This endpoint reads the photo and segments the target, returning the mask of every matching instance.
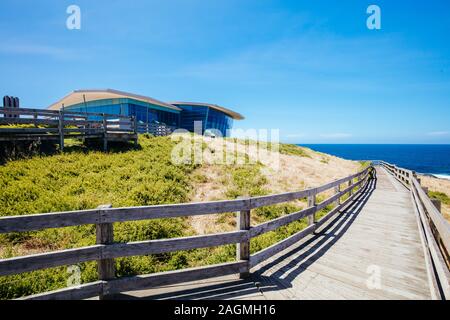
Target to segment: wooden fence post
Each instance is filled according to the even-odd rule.
[[[113,223],[100,223],[96,225],[96,244],[112,244],[114,241]],[[99,280],[107,281],[115,278],[115,259],[99,259],[98,262],[98,270]],[[106,300],[112,297],[103,293],[102,289],[102,293],[99,295],[100,300]],[[113,205],[103,205],[98,207],[99,210],[111,208]]]
[[[334,190],[335,194],[341,193],[340,192],[340,185],[338,185],[334,187]],[[341,204],[340,197],[335,201],[335,205],[336,207],[340,205]]]
[[[413,184],[413,179],[417,179],[416,180],[418,179],[417,173],[414,171],[410,172],[413,174],[410,176],[410,183],[412,187]]]
[[[442,209],[441,206],[441,201],[437,199],[432,199],[430,198],[431,201],[436,208],[439,212],[443,212],[440,210]]]
[[[308,208],[316,206],[316,194],[314,193],[308,197]],[[309,226],[315,223],[316,221],[316,213],[313,214],[308,216],[308,224]]]
[[[237,244],[237,248],[236,257],[237,261],[241,261],[243,260],[249,263],[250,255],[250,238],[245,241]],[[237,213],[237,230],[250,230],[250,222],[251,210],[243,210],[238,212]],[[248,278],[250,275],[249,264],[247,264],[247,268],[246,272],[240,273],[240,278],[243,279]]]
[[[138,145],[138,122],[137,117],[132,118],[134,119],[134,124],[133,122],[134,128],[134,132],[135,136],[134,145],[137,149]]]
[[[59,120],[58,124],[60,143],[60,150],[61,152],[64,151],[64,116],[62,111],[59,111]]]
[[[353,179],[352,179],[348,181],[348,187],[351,187],[353,183]],[[349,190],[349,196],[350,198],[353,194],[353,188]]]
[[[107,115],[103,114],[103,150],[106,152],[108,148],[108,144],[107,129],[107,121],[106,116]]]

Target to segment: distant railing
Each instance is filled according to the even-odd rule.
[[[7,217],[0,218],[0,233],[23,232],[53,228],[58,228],[90,224],[96,224],[97,245],[79,248],[18,257],[0,260],[0,276],[16,274],[60,266],[92,261],[98,261],[99,281],[27,297],[26,299],[82,299],[97,296],[103,299],[110,295],[133,290],[138,290],[239,273],[242,278],[248,276],[250,269],[282,250],[311,234],[351,201],[367,184],[372,175],[373,167],[369,167],[360,172],[316,188],[295,192],[233,200],[209,202],[122,208],[113,208],[105,206],[90,210]],[[199,236],[121,243],[114,242],[113,223],[118,222],[193,216],[222,213],[237,212],[238,231]],[[155,254],[219,246],[237,243],[236,262],[131,277],[115,278],[114,258]],[[250,225],[251,209],[297,200],[308,198],[308,208],[255,226]],[[250,255],[250,239],[277,229],[303,218],[308,218],[308,227],[282,241],[254,254]],[[315,214],[334,202],[337,206],[319,220]],[[333,188],[334,195],[317,204],[317,195]],[[341,191],[342,184],[348,185]],[[341,202],[342,198],[348,195],[347,199]]]
[[[382,161],[375,161],[372,165],[380,165],[384,168],[407,188],[411,191],[411,195],[420,224],[421,235],[427,248],[426,253],[430,275],[433,280],[433,285],[437,296],[440,298],[450,299],[450,270],[449,272],[450,262],[449,256],[450,248],[450,225],[439,211],[424,189],[420,184],[420,180],[414,171],[398,167],[395,165]]]
[[[137,132],[142,134],[143,133],[147,133],[151,134],[155,136],[167,136],[173,133],[176,128],[176,127],[165,125],[167,124],[161,123],[157,123],[153,122],[151,123],[139,123],[137,127]]]
[[[19,141],[42,140],[54,140],[59,142],[60,150],[64,150],[64,139],[69,138],[79,138],[88,139],[92,138],[103,139],[104,149],[107,149],[108,141],[121,141],[134,140],[137,144],[137,127],[135,119],[132,117],[113,114],[98,113],[76,112],[68,110],[48,110],[44,109],[10,108],[0,107],[0,125],[7,126],[11,126],[10,128],[4,127],[0,127],[0,141]],[[26,127],[14,127],[14,125],[23,125]]]

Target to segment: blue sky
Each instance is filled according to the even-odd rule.
[[[236,128],[279,128],[282,141],[296,143],[450,143],[450,1],[338,1],[198,0],[133,1],[111,0],[82,1],[40,0],[0,0],[0,94],[20,96],[22,107],[46,107],[72,90],[88,88],[110,88],[142,94],[166,101],[180,100],[210,102],[229,107],[246,115],[246,120],[234,123]],[[371,3],[381,7],[382,30],[369,30],[366,26],[366,9]],[[82,18],[81,30],[66,29],[67,7],[75,3],[81,8]]]

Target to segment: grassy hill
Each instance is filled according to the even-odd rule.
[[[91,209],[103,204],[111,204],[115,207],[148,205],[224,199],[232,199],[243,195],[252,196],[297,190],[331,181],[357,171],[361,164],[336,158],[292,145],[281,145],[276,155],[279,159],[276,169],[272,157],[249,166],[233,163],[226,165],[212,163],[174,165],[171,160],[171,153],[176,143],[169,138],[141,136],[139,150],[125,150],[107,153],[75,148],[71,151],[63,154],[12,161],[0,167],[0,216],[6,216],[86,209]],[[227,213],[219,215],[120,223],[114,224],[116,242],[125,242],[169,238],[235,229],[235,213]],[[0,235],[0,258],[7,258],[62,249],[73,248],[95,244],[95,226],[89,225],[24,233]],[[135,275],[224,262],[233,261],[235,254],[235,245],[193,250],[173,253],[116,259],[117,276]],[[7,299],[65,287],[69,274],[66,267],[61,267],[0,278],[0,299]],[[251,251],[256,252],[306,227],[306,221],[302,220],[256,238],[251,242]],[[256,209],[252,214],[252,223],[259,223],[296,211],[307,206],[303,200],[289,203]],[[202,140],[202,148],[206,158],[214,156],[221,144],[231,148],[244,142],[230,139],[210,139],[197,137]],[[83,282],[97,281],[96,262],[80,264]],[[250,143],[242,149],[247,159],[255,157],[255,146]]]
[[[422,175],[420,176],[421,184],[429,189],[428,195],[431,198],[439,200],[441,203],[441,209],[442,213],[446,219],[446,220],[450,222],[450,180],[445,179],[441,179],[429,176]]]

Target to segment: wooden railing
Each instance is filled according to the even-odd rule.
[[[64,139],[69,138],[92,138],[103,139],[105,150],[109,141],[120,140],[134,140],[137,144],[137,127],[136,120],[132,117],[113,114],[78,112],[67,110],[55,110],[0,107],[0,125],[24,125],[27,127],[0,127],[0,141],[54,140],[60,143],[60,150],[64,150]]]
[[[139,133],[147,133],[151,134],[155,136],[167,136],[173,133],[176,128],[176,127],[165,125],[167,124],[161,123],[156,123],[152,122],[154,123],[142,123],[138,124],[137,131]]]
[[[350,202],[365,187],[372,175],[373,167],[369,167],[361,172],[316,188],[295,192],[233,200],[209,202],[122,208],[113,208],[105,206],[90,210],[7,217],[0,218],[0,233],[20,232],[92,224],[96,225],[97,240],[96,245],[85,247],[0,260],[0,276],[16,274],[37,270],[92,261],[98,261],[99,281],[27,297],[26,299],[81,299],[98,296],[102,299],[110,295],[132,290],[138,290],[233,274],[240,274],[242,278],[248,276],[251,268],[312,233]],[[119,222],[213,214],[237,211],[238,231],[198,236],[123,243],[114,243],[113,223]],[[155,254],[219,246],[237,243],[236,261],[222,264],[132,277],[115,278],[114,258]],[[251,209],[303,199],[308,198],[308,208],[255,226],[250,225]],[[250,242],[252,238],[277,229],[303,218],[308,218],[308,226],[297,233],[257,253],[250,254]],[[331,189],[335,190],[334,195],[317,204],[317,195]],[[319,220],[315,213],[334,203],[335,207]],[[341,201],[345,195],[349,195],[345,201]]]
[[[450,299],[450,270],[449,272],[450,262],[449,256],[450,248],[450,225],[436,207],[423,188],[420,184],[420,180],[414,171],[398,167],[394,165],[383,161],[373,162],[374,165],[379,164],[384,168],[407,188],[410,190],[412,199],[417,216],[423,241],[426,246],[426,258],[431,279],[433,283],[436,298],[441,298]]]

